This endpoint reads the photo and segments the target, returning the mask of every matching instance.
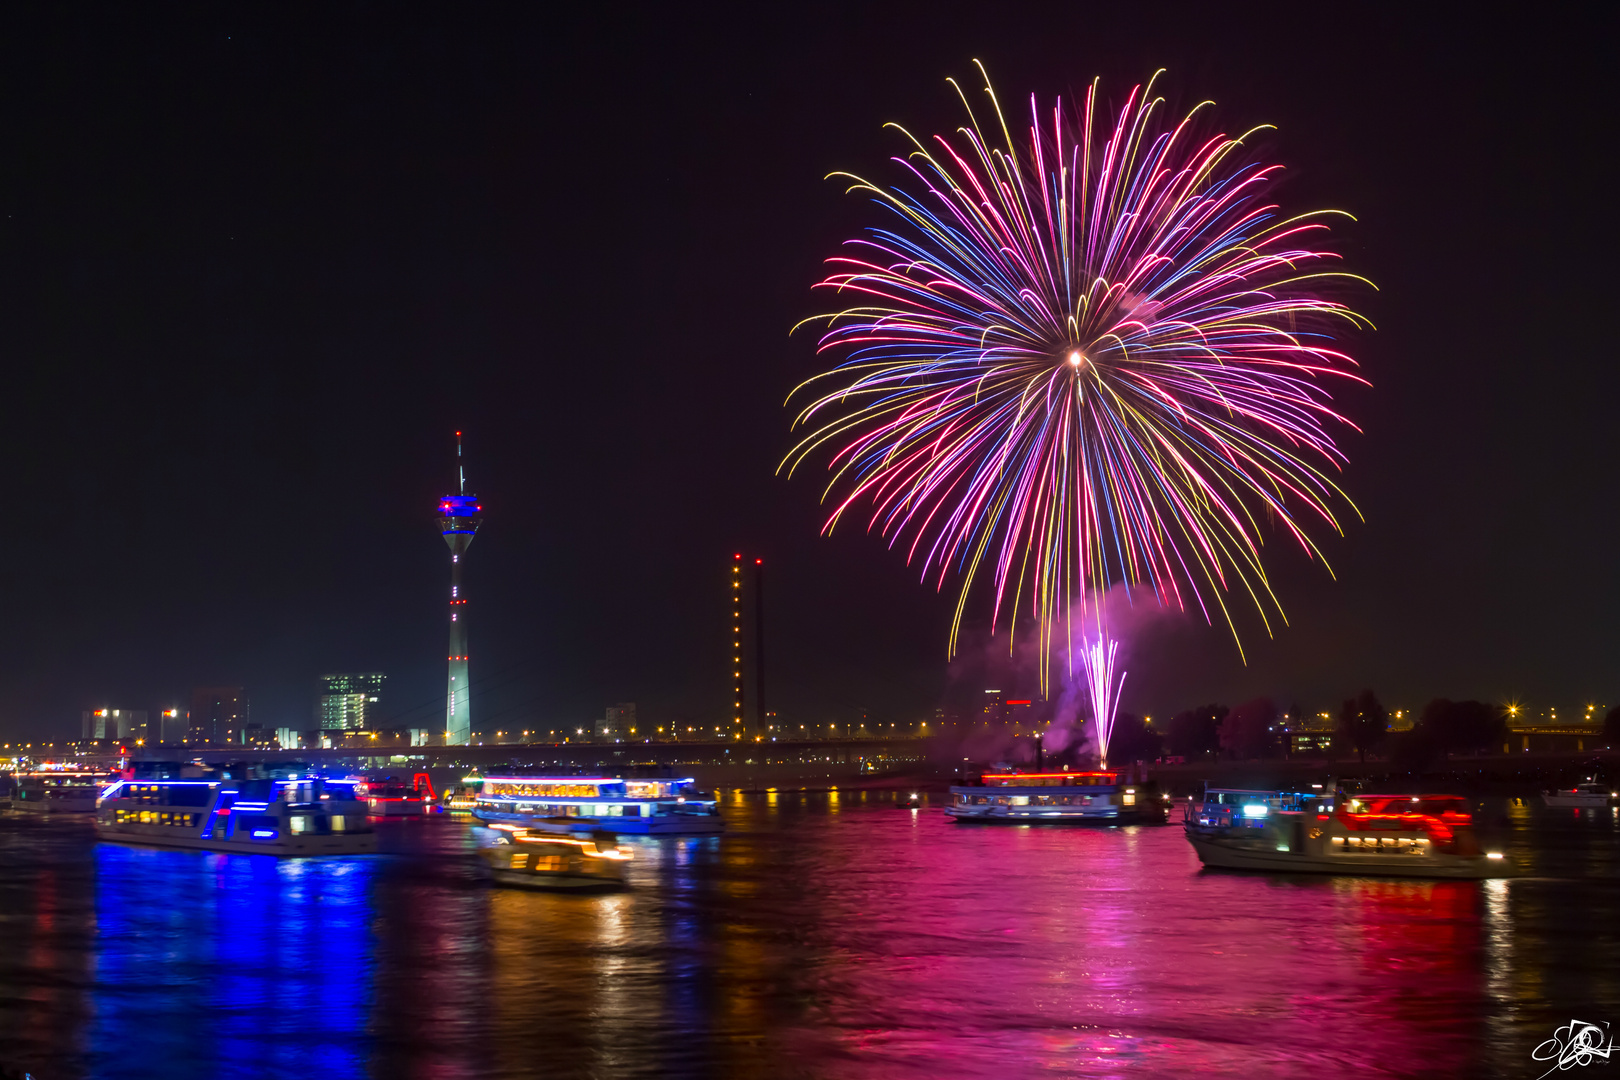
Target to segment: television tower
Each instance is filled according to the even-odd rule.
[[[481,523],[478,497],[466,494],[461,433],[457,431],[458,494],[441,497],[438,508],[442,533],[452,554],[451,583],[449,605],[450,619],[447,706],[445,737],[446,745],[464,745],[470,741],[470,688],[468,678],[468,654],[466,624],[466,601],[461,582],[461,561]]]

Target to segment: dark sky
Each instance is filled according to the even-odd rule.
[[[394,711],[432,726],[442,713],[447,557],[432,511],[452,482],[453,430],[466,429],[469,477],[488,514],[468,561],[477,728],[586,719],[613,701],[637,700],[645,717],[713,717],[727,706],[725,578],[732,551],[762,555],[771,567],[772,699],[788,719],[908,719],[1001,675],[971,659],[948,673],[944,650],[951,603],[859,529],[819,537],[818,483],[772,477],[789,441],[784,393],[814,369],[813,337],[787,330],[820,307],[809,291],[822,259],[872,215],[824,175],[840,167],[885,176],[887,119],[932,132],[960,122],[946,78],[984,59],[1004,96],[1069,94],[1100,74],[1116,96],[1163,65],[1172,103],[1214,98],[1228,131],[1271,121],[1292,207],[1343,206],[1361,219],[1336,244],[1382,291],[1360,303],[1380,329],[1352,343],[1376,389],[1342,399],[1365,433],[1348,436],[1346,485],[1368,518],[1323,541],[1338,580],[1277,544],[1271,566],[1293,624],[1271,642],[1251,619],[1246,667],[1223,627],[1162,624],[1133,641],[1125,704],[1151,712],[1263,694],[1324,706],[1369,685],[1393,705],[1445,694],[1568,705],[1620,699],[1613,197],[1612,28],[1576,15],[1497,21],[1483,6],[1412,16],[1404,9],[1067,4],[636,7],[467,5],[12,6],[0,26],[0,445],[13,502],[1,574],[0,736],[69,734],[82,707],[182,704],[195,683],[243,682],[261,723],[303,725],[319,671],[385,669]]]

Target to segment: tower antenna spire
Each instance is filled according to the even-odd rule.
[[[457,431],[458,494],[442,496],[438,508],[442,534],[452,554],[449,608],[449,635],[447,701],[445,739],[446,745],[466,745],[470,740],[470,685],[468,675],[467,598],[461,590],[462,558],[481,524],[481,506],[477,497],[466,493],[461,432]]]

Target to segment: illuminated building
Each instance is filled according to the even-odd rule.
[[[442,533],[452,555],[451,585],[449,603],[450,622],[445,740],[448,745],[465,745],[470,739],[470,695],[466,622],[466,598],[462,587],[461,562],[481,522],[481,507],[476,496],[466,494],[462,454],[461,433],[457,431],[458,494],[442,497],[438,505]]]
[[[1008,727],[1016,733],[1033,732],[1035,727],[1033,713],[1034,699],[1008,697],[1002,690],[986,690],[980,717],[981,724],[993,727]]]
[[[160,713],[159,726],[155,733],[157,742],[164,744],[181,744],[186,741],[189,733],[189,718],[177,708],[165,709]]]
[[[110,740],[145,739],[147,732],[147,710],[123,710],[103,708],[99,710],[81,712],[82,738],[86,740]]]
[[[742,557],[740,553],[734,555],[730,584],[732,612],[733,693],[734,703],[731,720],[732,735],[740,735],[744,726],[744,683],[742,663]]]
[[[249,721],[249,704],[244,688],[236,685],[194,688],[188,718],[188,741],[195,744],[241,745],[244,731]]]
[[[727,731],[716,733],[731,738],[763,736],[774,721],[774,714],[767,714],[765,692],[764,606],[763,561],[757,558],[752,561],[752,580],[749,584],[742,553],[733,556],[730,581],[732,677],[732,708]],[[752,654],[749,665],[745,665],[745,592],[752,591]],[[749,722],[750,705],[748,666],[752,666],[752,702],[753,724]]]
[[[607,708],[603,719],[598,722],[596,736],[599,741],[610,742],[630,739],[639,737],[635,702],[617,704]]]
[[[378,709],[385,676],[382,672],[327,674],[319,677],[320,690],[317,696],[315,724],[321,731],[371,729],[378,727]]]

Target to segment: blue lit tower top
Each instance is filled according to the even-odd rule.
[[[461,432],[457,431],[458,494],[441,497],[438,507],[442,533],[452,553],[451,588],[449,602],[450,627],[448,665],[447,714],[445,736],[447,745],[463,745],[470,741],[470,696],[466,618],[466,599],[461,580],[461,560],[481,523],[481,506],[477,497],[466,493],[462,455]]]

